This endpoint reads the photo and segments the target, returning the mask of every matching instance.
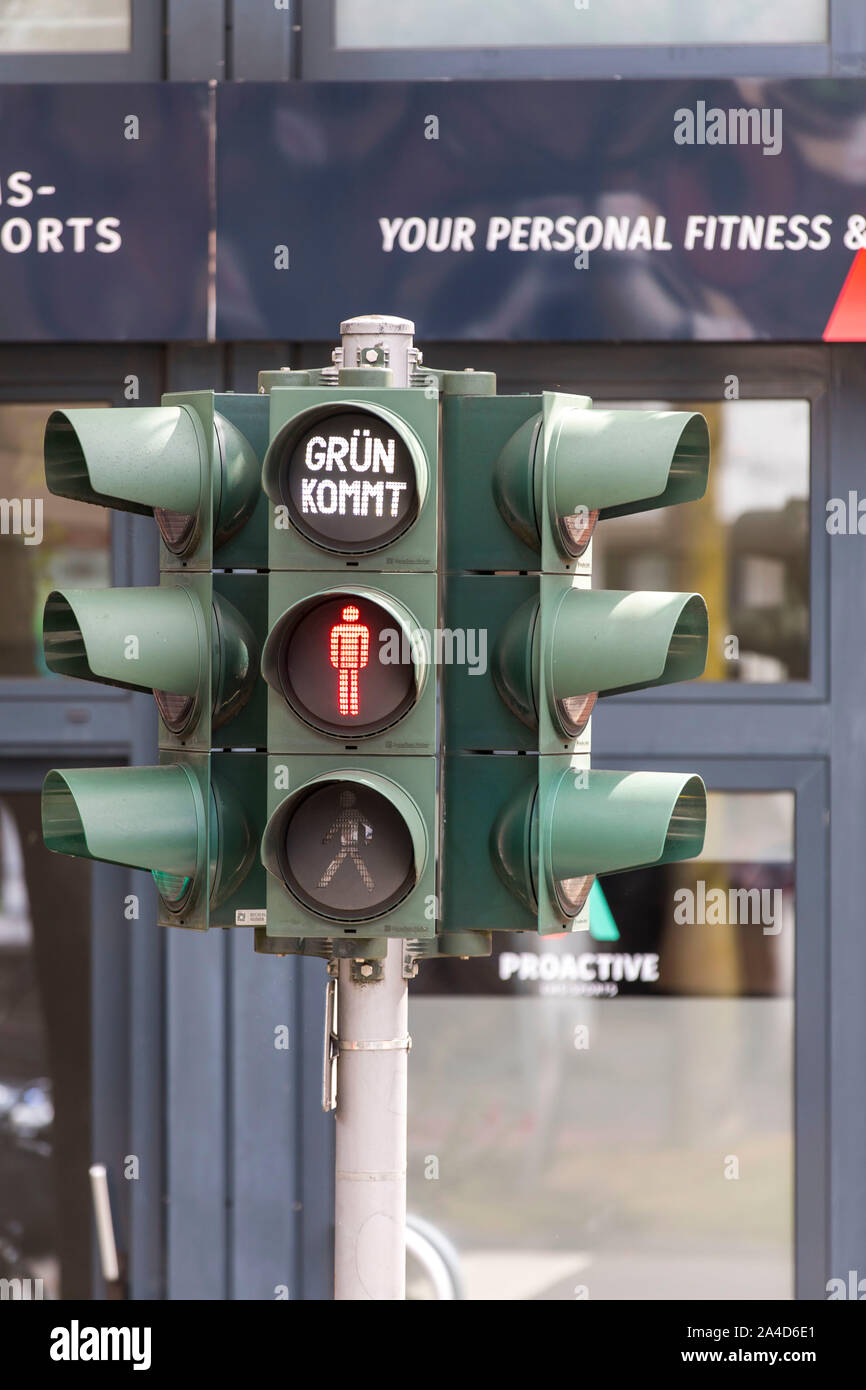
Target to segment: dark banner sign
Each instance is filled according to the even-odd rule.
[[[0,338],[7,340],[169,340],[206,338],[208,330],[209,136],[208,88],[204,85],[165,84],[0,86]]]
[[[0,337],[7,340],[334,339],[341,318],[373,308],[413,317],[420,339],[864,340],[866,332],[866,80],[824,81],[313,83],[220,85],[213,106],[205,84],[8,86],[0,91]],[[216,264],[208,255],[215,229]]]
[[[344,316],[383,307],[414,318],[420,339],[856,339],[866,337],[866,273],[855,259],[866,242],[866,81],[716,82],[480,82],[222,86],[218,92],[218,337],[331,339]]]

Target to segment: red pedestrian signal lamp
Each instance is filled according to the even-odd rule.
[[[359,622],[360,612],[357,606],[351,604],[342,609],[341,622],[331,627],[329,644],[331,665],[338,671],[338,704],[340,716],[358,718],[360,713],[359,672],[368,665],[370,629],[367,625]]]

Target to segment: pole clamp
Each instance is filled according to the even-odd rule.
[[[337,978],[332,976],[327,979],[325,998],[324,1044],[322,1090],[322,1109],[327,1113],[335,1110],[337,1103],[337,1061],[340,1049],[339,1039],[337,1033]]]
[[[385,1040],[340,1040],[338,1032],[338,979],[332,974],[326,981],[322,1089],[322,1108],[326,1113],[334,1111],[337,1106],[337,1090],[338,1060],[341,1052],[379,1052],[399,1050],[410,1052],[412,1045],[411,1035]]]

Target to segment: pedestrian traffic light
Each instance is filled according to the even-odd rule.
[[[151,870],[158,888],[161,922],[186,926],[255,925],[257,951],[382,956],[392,936],[416,941],[418,953],[483,954],[492,929],[558,931],[584,925],[586,899],[596,875],[692,856],[702,845],[706,802],[701,779],[687,774],[598,772],[589,768],[591,718],[597,699],[693,678],[702,672],[707,646],[707,610],[699,594],[603,592],[591,588],[591,535],[600,518],[693,500],[706,488],[708,436],[702,417],[687,412],[596,411],[586,396],[497,397],[491,373],[422,371],[409,321],[365,316],[345,322],[333,367],[262,373],[256,396],[198,392],[166,397],[158,408],[54,411],[46,429],[46,473],[50,490],[79,500],[153,515],[160,531],[160,586],[136,590],[52,590],[44,616],[46,662],[55,672],[153,694],[160,721],[158,768],[54,769],[44,783],[45,841],[53,850]],[[444,544],[440,548],[440,468],[443,485]]]
[[[46,473],[51,490],[80,500],[154,515],[161,534],[159,589],[52,592],[46,605],[44,625],[47,664],[57,672],[153,693],[161,720],[159,768],[57,771],[45,782],[45,839],[52,849],[151,869],[160,891],[160,920],[190,926],[255,924],[259,949],[330,950],[329,941],[384,949],[388,935],[427,936],[433,934],[437,836],[436,683],[428,643],[438,617],[438,395],[414,382],[410,323],[364,318],[343,325],[355,366],[263,374],[257,397],[182,394],[151,410],[53,412],[46,431]]]
[[[682,774],[590,770],[591,719],[597,699],[697,677],[705,667],[708,628],[706,606],[699,594],[607,592],[591,588],[591,536],[600,519],[696,499],[705,491],[709,458],[708,430],[701,416],[685,412],[595,411],[589,398],[545,392],[541,397],[451,393],[444,384],[443,480],[445,512],[444,626],[449,635],[463,634],[474,661],[450,661],[443,667],[445,741],[440,954],[469,954],[488,949],[485,934],[498,929],[556,932],[588,926],[586,904],[596,875],[692,857],[703,844],[707,798],[700,778]]]
[[[268,687],[268,820],[261,848],[267,876],[267,932],[258,934],[257,949],[273,949],[282,942],[328,942],[328,951],[382,954],[389,936],[430,939],[434,934],[438,828],[437,785],[437,685],[430,640],[438,625],[438,479],[439,403],[436,385],[413,383],[411,323],[365,317],[342,324],[343,343],[356,342],[354,361],[327,372],[263,373],[259,380],[270,401],[270,427],[262,480],[270,505],[268,631],[261,668]]]

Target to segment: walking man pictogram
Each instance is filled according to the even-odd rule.
[[[351,789],[342,789],[339,795],[340,809],[336,820],[323,838],[323,843],[327,843],[339,837],[340,848],[323,873],[317,885],[321,889],[329,884],[339,868],[347,858],[351,860],[369,893],[374,891],[374,881],[359,851],[359,845],[368,843],[373,837],[373,828],[355,807],[356,795]]]
[[[329,643],[331,665],[338,671],[338,707],[340,716],[359,716],[359,671],[367,665],[369,656],[369,627],[359,622],[360,614],[356,606],[348,605],[341,611],[342,622],[331,627]]]

